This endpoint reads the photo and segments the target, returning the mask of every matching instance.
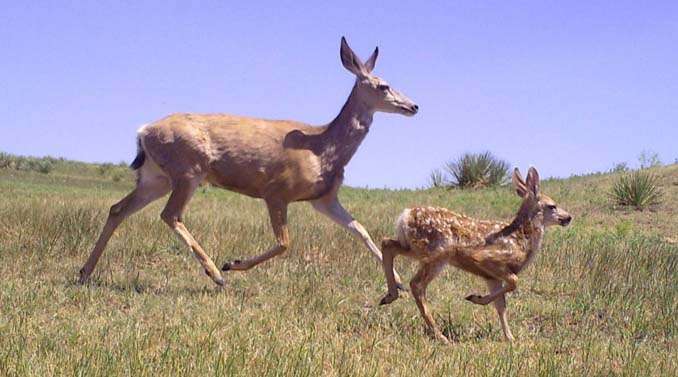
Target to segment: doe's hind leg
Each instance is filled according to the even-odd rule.
[[[135,189],[124,198],[110,208],[109,214],[105,225],[102,230],[93,250],[84,265],[80,270],[80,282],[83,283],[87,280],[93,271],[109,240],[118,226],[127,218],[150,203],[166,194],[170,189],[169,181],[163,177],[147,177],[141,176]]]
[[[184,209],[193,194],[201,179],[196,178],[194,179],[182,179],[174,181],[173,190],[167,203],[160,216],[191,250],[202,266],[206,274],[219,286],[224,286],[224,281],[219,271],[210,257],[205,252],[188,230],[182,222],[181,217]]]

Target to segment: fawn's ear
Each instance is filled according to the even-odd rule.
[[[364,65],[348,45],[346,41],[345,37],[342,36],[341,42],[340,55],[343,66],[349,71],[355,75],[360,78],[367,76],[369,74]],[[376,55],[375,60],[376,62]]]
[[[522,198],[526,197],[528,193],[528,190],[525,182],[522,178],[522,177],[518,168],[515,168],[512,177],[512,181],[514,189],[518,196]]]
[[[535,167],[530,167],[528,171],[526,185],[527,187],[535,197],[538,195],[539,191],[539,176],[537,171]]]

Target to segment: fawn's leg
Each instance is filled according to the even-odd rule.
[[[374,243],[369,234],[362,225],[349,214],[340,203],[334,191],[326,196],[312,201],[313,208],[324,215],[328,217],[336,223],[348,230],[354,235],[360,238],[378,261],[383,265],[383,257],[381,252]],[[394,276],[396,280],[399,289],[403,289],[400,277],[397,272],[393,271]]]
[[[428,328],[436,338],[446,344],[450,344],[450,342],[442,333],[437,326],[428,308],[426,301],[426,289],[428,285],[437,275],[444,265],[439,262],[429,262],[422,265],[417,273],[410,283],[411,292],[422,315],[423,316]]]
[[[507,321],[506,314],[506,299],[504,294],[500,294],[493,303],[495,307],[498,314],[504,335],[505,339],[509,342],[515,340],[511,332]],[[496,291],[502,288],[502,282],[499,280],[493,280],[487,279],[487,285],[490,292]]]
[[[221,269],[224,271],[233,270],[242,271],[247,270],[269,259],[286,252],[289,246],[289,235],[287,223],[287,203],[267,200],[266,202],[269,212],[271,222],[276,238],[277,244],[265,252],[245,260],[235,260],[232,262],[226,262]]]
[[[219,271],[211,259],[194,238],[182,222],[181,217],[186,206],[202,178],[195,178],[191,179],[183,178],[175,181],[173,185],[173,190],[166,205],[161,214],[161,217],[180,238],[184,243],[190,247],[194,255],[198,260],[202,266],[205,272],[217,285],[224,286],[224,281]]]
[[[381,247],[383,255],[383,269],[385,274],[388,290],[387,294],[380,300],[380,305],[384,305],[389,304],[399,298],[398,285],[394,270],[394,259],[396,255],[406,255],[411,253],[411,250],[403,249],[398,240],[385,238],[382,242]]]
[[[485,296],[475,295],[470,295],[465,298],[475,304],[486,305],[503,295],[516,289],[518,280],[517,275],[511,273],[499,278],[506,284],[504,285],[498,284],[493,291],[489,294]]]
[[[138,181],[137,186],[131,193],[110,208],[109,215],[94,248],[86,262],[80,270],[80,282],[83,283],[87,280],[93,271],[109,240],[118,226],[127,218],[131,215],[144,207],[151,202],[166,194],[170,189],[169,181],[163,177],[150,178],[141,176]]]

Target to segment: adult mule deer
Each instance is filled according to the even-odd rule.
[[[398,218],[396,226],[397,239],[386,239],[382,242],[383,262],[389,291],[381,300],[381,304],[389,304],[399,297],[392,268],[394,257],[399,254],[420,260],[420,268],[410,284],[411,291],[429,329],[434,336],[445,343],[450,343],[436,325],[426,303],[426,288],[439,272],[448,264],[484,278],[490,291],[486,296],[470,295],[465,298],[476,304],[485,305],[494,302],[506,340],[510,341],[514,339],[509,328],[505,312],[506,305],[505,294],[517,289],[517,274],[532,261],[541,245],[545,228],[551,225],[567,226],[572,219],[566,211],[558,207],[553,200],[539,192],[539,178],[536,168],[530,168],[525,182],[516,168],[513,173],[512,180],[515,191],[523,200],[517,215],[510,224],[496,221],[481,221],[457,214],[445,208],[419,207],[405,209]]]
[[[375,112],[390,112],[411,116],[417,113],[419,107],[372,73],[378,54],[378,48],[364,64],[360,61],[342,36],[340,54],[343,66],[356,76],[355,84],[345,104],[336,118],[327,125],[316,127],[293,121],[268,120],[221,114],[175,114],[143,127],[138,132],[138,153],[131,167],[137,171],[137,186],[131,193],[111,207],[107,221],[91,254],[80,271],[80,278],[83,283],[90,276],[110,237],[122,221],[151,202],[171,192],[160,218],[189,246],[209,277],[218,285],[224,284],[221,274],[213,262],[193,237],[181,220],[183,211],[198,185],[205,180],[216,186],[265,200],[277,243],[267,251],[245,260],[237,260],[224,264],[223,270],[247,270],[287,250],[289,246],[287,215],[288,204],[297,201],[310,201],[314,208],[348,230],[361,239],[379,261],[383,256],[363,226],[351,217],[338,200],[337,193],[343,179],[344,168],[354,154],[368,132]]]

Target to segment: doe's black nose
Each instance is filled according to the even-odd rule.
[[[414,103],[413,107],[415,111],[418,111],[419,110],[419,106],[415,104]]]

